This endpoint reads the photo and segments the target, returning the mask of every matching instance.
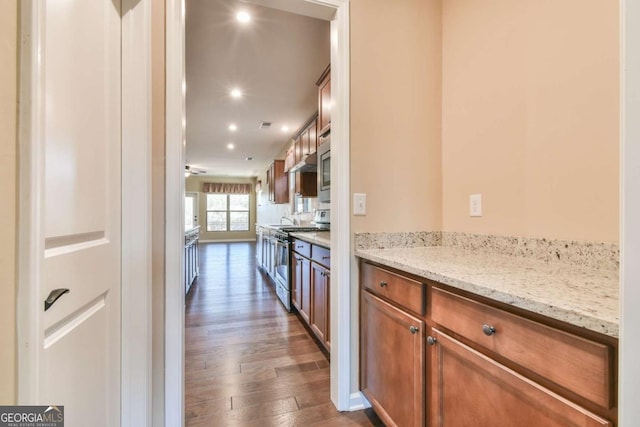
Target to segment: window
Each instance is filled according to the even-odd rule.
[[[206,195],[207,209],[206,215],[207,225],[207,231],[249,231],[249,203],[249,194],[216,194],[209,193]]]

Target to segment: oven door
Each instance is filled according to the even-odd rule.
[[[289,245],[288,241],[276,240],[275,251],[275,264],[274,262],[276,292],[286,309],[289,310],[291,305],[290,298],[289,273]]]

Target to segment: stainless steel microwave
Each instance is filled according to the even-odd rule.
[[[331,166],[330,134],[327,134],[319,138],[319,145],[317,149],[317,167],[318,195],[318,201],[322,203],[330,203]]]

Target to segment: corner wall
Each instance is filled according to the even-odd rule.
[[[17,86],[18,0],[2,0],[0,4],[0,201],[0,273],[0,344],[0,401],[0,405],[16,404],[16,390],[16,270],[17,190]]]
[[[473,2],[462,0],[447,0],[443,5],[443,107],[442,111],[443,183],[443,230],[451,231],[576,240],[618,242],[619,159],[619,7],[616,1],[582,0],[515,2],[508,0]],[[482,193],[483,217],[469,218],[469,194]]]
[[[398,1],[376,0],[352,0],[350,4],[351,70],[351,135],[350,139],[351,159],[351,192],[367,193],[367,216],[352,217],[352,232],[440,230],[442,221],[441,110],[441,1],[406,0]]]

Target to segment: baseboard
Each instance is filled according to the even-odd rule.
[[[366,409],[371,407],[371,405],[365,397],[361,392],[355,392],[350,395],[349,411],[356,411]]]
[[[253,238],[248,238],[246,239],[227,239],[213,240],[209,240],[199,239],[198,243],[224,243],[245,242],[253,242],[257,241]]]

